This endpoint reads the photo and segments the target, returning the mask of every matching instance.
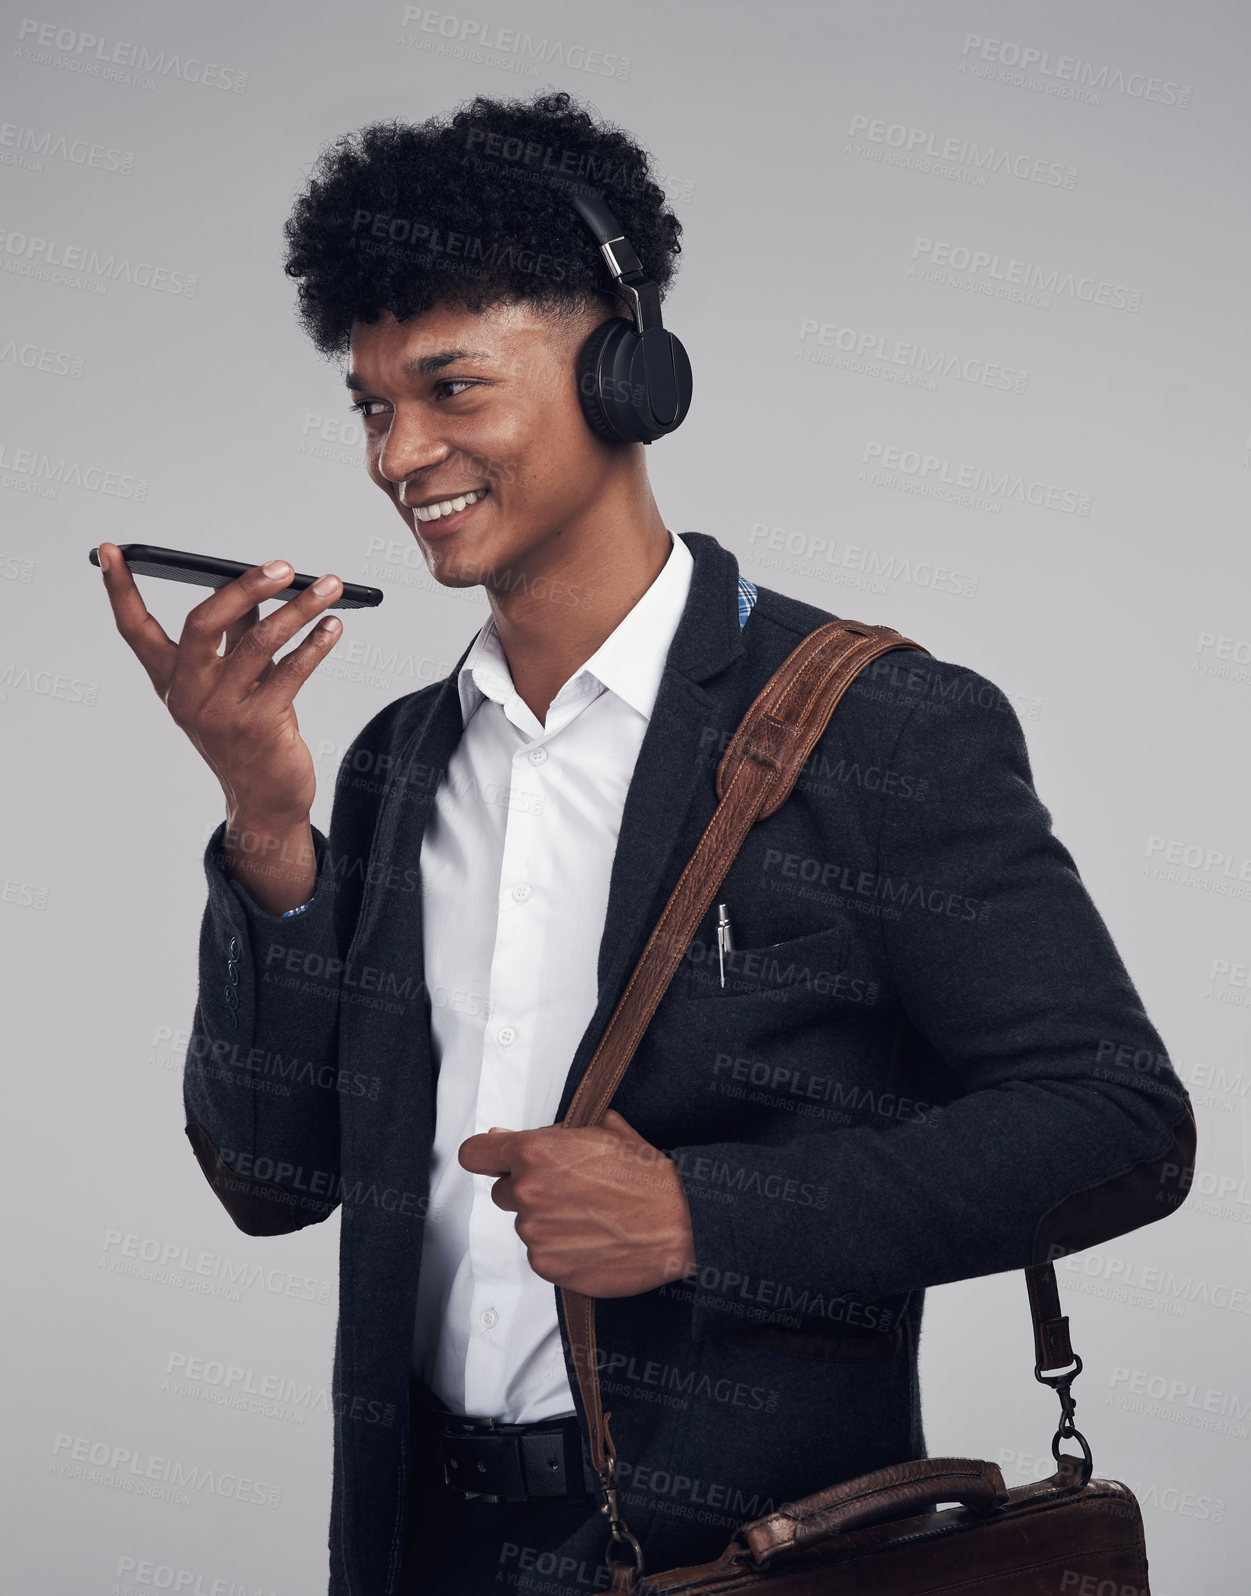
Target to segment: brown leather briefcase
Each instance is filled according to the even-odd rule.
[[[702,1565],[648,1573],[642,1548],[621,1514],[615,1482],[616,1455],[600,1398],[593,1299],[564,1287],[559,1289],[590,1446],[609,1525],[606,1557],[615,1589],[650,1596],[766,1591],[772,1596],[906,1596],[966,1592],[994,1596],[1150,1596],[1143,1528],[1138,1502],[1124,1483],[1093,1479],[1090,1448],[1073,1423],[1072,1381],[1080,1370],[1060,1308],[1054,1267],[1048,1263],[1025,1269],[1035,1336],[1036,1378],[1058,1391],[1062,1417],[1051,1447],[1057,1472],[1044,1480],[1008,1489],[995,1463],[961,1458],[930,1458],[907,1462],[834,1484],[736,1529],[720,1558]],[[717,771],[718,806],[660,918],[561,1122],[570,1127],[600,1124],[640,1039],[752,824],[783,804],[846,688],[862,668],[889,650],[920,647],[891,628],[841,620],[827,623],[804,638],[757,696],[725,752]],[[1083,1455],[1061,1454],[1063,1439],[1075,1439]]]

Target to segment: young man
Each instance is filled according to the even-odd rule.
[[[602,1387],[611,1416],[622,1508],[652,1570],[714,1557],[738,1523],[846,1477],[924,1455],[916,1353],[926,1286],[1046,1261],[1163,1217],[1180,1203],[1195,1144],[1189,1100],[1032,781],[1021,726],[1002,692],[976,672],[911,649],[884,656],[847,692],[786,803],[752,829],[722,888],[735,942],[722,970],[711,911],[659,1006],[601,1127],[567,1131],[559,1122],[657,918],[713,812],[719,756],[757,691],[826,611],[740,579],[734,555],[707,533],[670,534],[650,492],[642,444],[609,440],[584,410],[579,352],[624,307],[562,179],[592,175],[653,282],[670,283],[680,230],[633,143],[556,94],[526,103],[477,101],[446,123],[372,127],[328,150],[286,228],[304,325],[323,352],[348,357],[347,385],[367,432],[367,465],[443,586],[485,586],[491,615],[445,679],[385,706],[341,761],[328,837],[309,823],[315,780],[292,700],[339,633],[324,622],[275,665],[272,656],[341,591],[336,577],[259,619],[289,568],[257,567],[192,609],[177,646],[148,615],[114,544],[100,547],[117,624],[224,787],[228,817],[207,845],[200,990],[185,1073],[187,1135],[213,1189],[244,1232],[269,1237],[342,1214],[330,1588],[332,1596],[603,1589],[605,1532],[558,1285],[594,1296]]]

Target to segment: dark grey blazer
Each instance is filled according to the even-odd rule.
[[[788,802],[751,832],[723,887],[738,947],[723,989],[717,978],[713,909],[662,1002],[614,1101],[629,1122],[679,1164],[691,1210],[698,1268],[695,1278],[596,1305],[604,1400],[618,1454],[623,1508],[654,1569],[715,1556],[738,1522],[861,1471],[924,1455],[916,1355],[925,1287],[1042,1262],[1166,1217],[1183,1201],[1196,1138],[1190,1103],[1102,921],[1034,790],[1019,719],[998,687],[972,670],[907,649],[870,665],[840,703]],[[366,725],[341,762],[328,838],[315,829],[319,871],[313,907],[290,920],[265,914],[223,868],[223,824],[206,847],[199,995],[185,1074],[187,1136],[214,1191],[245,1233],[276,1236],[341,1213],[340,1310],[336,1348],[330,1596],[391,1596],[405,1531],[408,1374],[435,1098],[428,1014],[450,995],[424,988],[418,854],[431,800],[462,728],[454,675],[447,678],[389,704]],[[599,1002],[567,1074],[559,1120],[649,933],[715,806],[716,763],[750,701],[800,638],[833,616],[765,587],[740,631],[735,557],[709,535],[684,533],[695,569],[625,804],[598,964]],[[584,1590],[603,1549],[604,1520],[594,1516],[561,1550],[587,1562],[568,1588]],[[582,1412],[562,1315],[565,1364]]]

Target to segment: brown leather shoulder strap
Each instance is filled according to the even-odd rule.
[[[881,655],[900,648],[927,651],[892,628],[838,619],[822,626],[801,640],[754,700],[721,759],[715,780],[719,803],[647,942],[561,1123],[572,1128],[600,1123],[638,1045],[683,956],[753,823],[774,813],[787,798],[841,698],[858,672]],[[602,1405],[597,1363],[593,1297],[562,1287],[560,1293],[588,1430],[592,1461],[601,1478],[614,1545],[629,1544],[641,1573],[642,1553],[617,1510],[614,1480],[615,1451]],[[1054,1335],[1059,1321],[1054,1271],[1046,1265],[1026,1271],[1038,1350],[1048,1349],[1047,1367],[1055,1368],[1066,1339]]]

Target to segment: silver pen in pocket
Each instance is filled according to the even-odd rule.
[[[724,957],[725,952],[734,952],[731,929],[726,903],[718,903],[717,941],[720,975],[720,983],[723,988],[725,984]]]

